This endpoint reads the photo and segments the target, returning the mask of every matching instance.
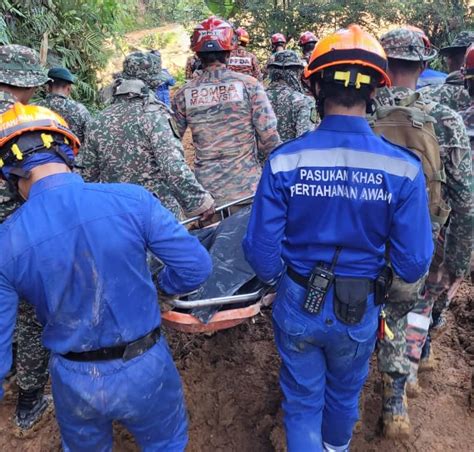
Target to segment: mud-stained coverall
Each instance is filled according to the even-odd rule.
[[[0,383],[9,370],[11,363],[11,343],[19,296],[34,303],[39,319],[44,328],[43,343],[52,353],[50,367],[56,414],[65,450],[112,450],[112,420],[118,420],[130,430],[143,450],[183,451],[187,441],[187,423],[181,383],[164,337],[143,354],[126,361],[121,359],[87,362],[72,361],[61,356],[69,352],[84,352],[131,342],[146,335],[159,326],[161,321],[156,289],[147,266],[147,249],[167,264],[159,277],[159,285],[166,294],[183,293],[197,288],[211,273],[211,261],[207,252],[150,193],[140,187],[127,184],[86,184],[77,174],[63,173],[42,178],[32,186],[28,201],[0,226],[1,251],[0,256]]]
[[[246,258],[262,280],[271,283],[279,280],[273,315],[276,345],[282,360],[280,382],[284,397],[283,405],[288,448],[290,452],[311,451],[331,450],[347,450],[358,414],[358,398],[369,369],[369,360],[374,348],[380,307],[374,304],[373,282],[384,266],[385,243],[390,242],[390,259],[397,274],[407,282],[414,282],[427,272],[432,255],[433,247],[424,178],[419,160],[408,151],[393,145],[373,134],[364,118],[332,115],[324,118],[318,129],[282,145],[270,155],[257,191],[247,233],[243,243]],[[299,275],[308,277],[317,262],[331,263],[337,247],[342,247],[335,269],[336,281],[330,288],[322,308],[318,314],[309,314],[303,307],[306,289],[289,276],[290,268]],[[368,279],[370,289],[360,301],[366,302],[364,314],[359,323],[348,325],[336,317],[334,290],[343,301],[354,301],[351,294],[342,294],[347,281],[342,278]]]

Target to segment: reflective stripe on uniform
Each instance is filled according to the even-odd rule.
[[[421,329],[424,331],[428,331],[430,323],[430,317],[427,317],[423,315],[412,312],[409,312],[407,316],[408,325],[414,327]]]
[[[352,150],[345,148],[334,148],[325,150],[311,149],[302,150],[298,152],[289,154],[281,154],[271,159],[270,163],[273,175],[279,172],[294,170],[303,167],[344,167],[383,171],[389,174],[414,180],[418,173],[419,167],[405,160],[397,158],[370,152]]]

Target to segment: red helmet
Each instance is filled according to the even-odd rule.
[[[474,78],[474,44],[471,44],[466,50],[464,67],[463,70],[464,78],[467,79]]]
[[[236,29],[235,32],[238,38],[238,41],[245,44],[248,44],[250,40],[248,32],[244,29],[244,28],[240,27]]]
[[[236,48],[237,39],[233,29],[230,24],[225,21],[214,16],[212,16],[205,20],[195,27],[191,39],[191,49],[195,52],[230,51]]]
[[[271,36],[271,42],[273,45],[282,44],[286,44],[286,39],[284,35],[280,33],[276,33]]]
[[[309,31],[306,31],[302,33],[299,39],[299,46],[303,46],[306,44],[314,42],[315,43],[317,42],[317,38],[313,33]]]

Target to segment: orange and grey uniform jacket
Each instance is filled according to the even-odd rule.
[[[255,78],[231,71],[220,63],[206,68],[201,75],[190,81],[175,93],[172,104],[179,133],[182,137],[189,125],[191,130],[195,152],[195,173],[199,181],[212,195],[218,204],[234,201],[254,193],[261,174],[261,163],[281,141],[277,131],[277,120],[263,87]]]
[[[263,77],[260,68],[259,63],[255,55],[249,52],[242,46],[238,46],[238,48],[232,51],[229,59],[227,65],[228,69],[237,72],[245,74],[252,76],[261,81]]]

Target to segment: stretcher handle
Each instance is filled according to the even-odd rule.
[[[166,301],[167,303],[175,308],[184,309],[190,309],[204,307],[226,305],[230,304],[248,302],[257,300],[263,296],[265,292],[265,288],[262,288],[257,291],[251,293],[212,298],[190,301],[184,301],[179,299]]]
[[[246,201],[252,200],[254,197],[253,193],[252,195],[247,196],[242,198],[235,201],[230,202],[216,208],[216,213],[222,212],[223,211],[235,205],[237,205]],[[186,225],[193,222],[197,221],[201,219],[200,215],[189,218],[181,222],[182,225]]]

